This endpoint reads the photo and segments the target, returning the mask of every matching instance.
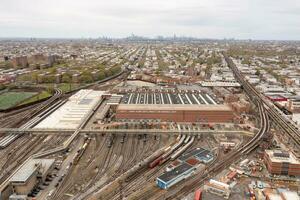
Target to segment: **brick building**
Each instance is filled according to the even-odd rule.
[[[228,103],[235,102],[239,101],[239,96],[235,94],[234,94],[227,89],[223,87],[216,87],[214,88],[213,89],[213,90],[217,96],[221,96],[223,98],[224,102]]]
[[[233,111],[237,113],[237,114],[248,113],[250,112],[250,108],[251,106],[249,102],[242,99],[241,101],[237,102],[235,102],[231,103],[231,104]]]
[[[284,151],[278,150],[265,150],[264,159],[267,168],[269,172],[269,173],[283,175],[290,175],[299,176],[300,174],[300,162],[292,153]]]
[[[32,55],[30,59],[32,63],[36,64],[37,63],[45,63],[46,59],[46,57],[42,54],[34,54],[36,55]]]
[[[27,56],[18,56],[20,57],[16,57],[12,59],[12,63],[13,67],[18,68],[25,68],[29,66],[29,65],[28,61]]]
[[[117,119],[159,119],[162,121],[185,122],[204,122],[221,123],[232,122],[234,118],[234,115],[232,110],[229,106],[225,105],[188,105],[172,104],[174,105],[166,104],[157,104],[153,105],[145,104],[121,104],[117,107],[116,116]]]
[[[300,113],[300,96],[296,96],[291,98],[288,100],[287,108],[290,112],[295,113]]]

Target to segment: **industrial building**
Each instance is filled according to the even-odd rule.
[[[206,164],[207,163],[211,162],[213,160],[213,156],[212,152],[206,149],[202,148],[198,148],[191,150],[191,151],[184,154],[179,157],[178,160],[182,162],[185,162],[192,158],[196,159],[201,162]]]
[[[163,189],[167,189],[184,179],[192,175],[195,169],[195,167],[190,165],[186,163],[182,163],[173,169],[173,170],[166,172],[160,176],[158,178],[157,176],[156,182],[159,187]]]
[[[288,103],[287,108],[288,110],[293,113],[300,113],[300,97],[298,96],[294,96],[289,99],[287,105]]]
[[[70,97],[67,102],[60,107],[46,118],[42,121],[36,126],[33,128],[45,129],[49,128],[70,129],[75,129],[79,127],[82,122],[93,109],[102,102],[104,91],[84,90],[80,90],[75,94]]]
[[[205,183],[204,189],[209,192],[215,194],[219,196],[221,196],[227,199],[229,198],[231,192],[230,190],[230,186],[228,184],[211,179],[210,179],[208,183],[206,185]]]
[[[116,114],[116,120],[125,119],[160,119],[161,121],[184,122],[201,122],[224,123],[229,123],[233,121],[234,115],[232,109],[227,105],[181,105],[175,104],[177,105],[163,104],[151,105],[143,104],[121,104],[117,107]]]
[[[13,197],[18,195],[20,196],[29,194],[34,187],[40,182],[46,181],[45,180],[47,176],[50,173],[54,167],[54,165],[55,159],[29,159],[26,163],[25,162],[17,172],[9,179],[9,185],[2,191],[0,191],[0,199],[7,199],[12,195]]]
[[[206,92],[198,91],[184,90],[176,91],[171,89],[167,90],[153,90],[156,92],[131,92],[124,94],[120,104],[116,110],[116,120],[133,119],[158,119],[162,121],[183,122],[196,122],[229,123],[233,121],[234,117],[233,111],[229,105],[221,104],[214,94],[210,94]]]
[[[213,159],[213,155],[211,151],[201,148],[196,148],[182,155],[168,166],[166,172],[164,173],[156,179],[157,186],[163,189],[167,189],[184,179],[192,175],[195,170],[199,165],[201,163],[207,164],[207,163],[212,161]]]
[[[32,159],[25,163],[19,171],[18,170],[10,180],[10,182],[13,187],[14,192],[18,194],[24,194],[24,195],[28,194],[33,187],[37,184],[39,180],[43,181],[46,179],[46,175],[49,174],[49,173],[54,165],[54,163],[55,159]]]
[[[286,175],[290,175],[299,176],[300,174],[300,162],[292,153],[280,150],[265,150],[264,159],[267,168],[269,172],[273,174]]]

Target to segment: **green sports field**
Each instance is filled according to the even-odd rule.
[[[32,92],[7,92],[0,95],[0,109],[6,109],[14,106],[35,95],[38,93]]]

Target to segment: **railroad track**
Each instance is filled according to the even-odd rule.
[[[174,194],[171,195],[166,197],[166,199],[178,199],[183,197],[190,193],[192,191],[204,184],[205,181],[212,177],[213,177],[229,166],[243,156],[248,154],[251,152],[258,146],[264,135],[269,129],[269,125],[268,116],[266,113],[264,106],[259,101],[258,104],[261,122],[260,127],[261,125],[261,127],[258,133],[249,141],[236,150],[230,153],[224,158],[221,161],[217,162],[212,166],[208,168],[202,173],[196,175],[189,180],[188,179],[188,184],[184,183],[180,183],[174,187],[179,188],[180,190]]]
[[[62,95],[62,94],[61,90],[57,89],[55,90],[55,94],[50,98],[44,102],[36,108],[35,109],[30,111],[30,113],[22,113],[20,119],[21,117],[21,120],[13,119],[13,126],[15,126],[32,117],[35,116],[40,113],[40,111],[44,110],[45,109],[52,103]],[[27,151],[19,158],[23,158],[19,160],[18,160],[14,166],[19,167],[16,165],[20,165],[25,162],[25,159],[24,160],[22,159],[27,157],[27,155],[31,154],[35,152],[34,149],[36,147],[35,143],[25,150]],[[0,181],[2,183],[1,186],[1,187],[5,187],[5,186],[8,182],[8,176],[11,177],[14,170],[13,171],[13,166],[9,171],[10,174],[5,175],[5,177],[3,176]],[[58,148],[54,148],[52,152],[56,152],[62,148],[62,147]],[[49,153],[48,152],[44,152],[44,154],[33,154],[36,156],[45,155],[45,153]],[[39,143],[41,146],[41,141],[44,140],[44,137],[40,137],[43,138]],[[32,156],[30,156],[26,159],[28,159]],[[104,82],[107,81],[106,79]],[[65,145],[66,144],[62,145],[65,146]],[[52,150],[53,149],[49,150],[52,151]]]
[[[101,172],[102,173],[98,173],[95,178],[91,183],[91,184],[97,182],[95,181],[99,180],[99,176],[101,176],[105,174],[109,174],[112,178],[106,181],[100,187],[96,188],[99,189],[105,185],[107,183],[111,181],[115,178],[124,170],[128,169],[133,161],[130,161],[126,162],[126,157],[123,157],[123,160],[127,163],[121,163],[120,167],[117,169],[114,168],[115,161],[119,158],[120,155],[122,155],[122,148],[124,144],[119,143],[121,142],[115,142],[113,146],[111,147],[118,146],[116,149],[117,153],[113,155],[117,155],[119,151],[119,155],[119,156],[114,156],[116,157],[113,159],[111,159],[111,154],[106,156],[105,161],[102,167],[99,167],[99,170],[102,169]],[[129,146],[132,148],[126,148],[130,150],[128,154],[128,158],[130,157],[134,158],[135,156],[136,155],[132,156],[132,150],[136,149],[136,146],[134,142],[136,138],[132,138],[128,140],[131,140],[133,142],[132,145]],[[85,191],[86,195],[85,193],[84,197],[80,197],[79,199],[85,199],[92,195],[92,193],[95,191]],[[109,152],[113,152],[111,149]],[[121,144],[121,148],[120,149],[120,144]]]
[[[31,118],[41,111],[43,110],[57,99],[63,95],[63,93],[61,89],[55,88],[55,92],[52,97],[51,97],[45,101],[38,104],[37,104],[22,108],[18,110],[7,113],[1,116],[0,117],[0,121],[1,127],[14,127]],[[121,71],[121,72],[117,74],[86,86],[73,91],[71,92],[73,93],[81,89],[89,88],[95,85],[106,83],[110,81],[114,80],[120,77],[121,75],[121,80],[125,80],[128,75],[129,75],[130,71]]]
[[[75,196],[74,199],[84,199],[88,197],[93,191],[90,192],[91,189],[96,182],[99,181],[104,174],[109,172],[108,167],[111,166],[111,157],[113,156],[111,156],[114,151],[116,145],[112,145],[112,147],[108,149],[106,147],[105,151],[106,151],[105,153],[101,152],[102,154],[102,156],[100,160],[101,161],[97,167],[98,168],[98,172],[94,175],[90,181],[85,187],[85,189],[80,192],[80,194]],[[104,144],[107,144],[108,137],[106,137]],[[69,188],[66,189],[70,189],[71,185]],[[66,191],[68,190],[63,190]]]
[[[106,144],[107,139],[106,137],[103,141],[103,137],[104,136],[99,136],[95,135],[95,147],[93,155],[95,157],[97,157],[97,155],[100,155],[103,150],[104,149]],[[95,160],[96,159],[90,159],[87,164],[87,168],[89,169]],[[99,137],[101,137],[102,139],[101,141],[99,141]]]
[[[144,197],[144,196],[142,192],[150,192],[146,190],[142,190],[141,194],[143,197],[142,197],[138,194],[134,194],[137,192],[135,191],[140,191],[141,186],[145,187],[150,183],[152,186],[154,181],[155,176],[156,177],[163,171],[164,167],[168,165],[171,161],[166,161],[163,165],[159,166],[156,166],[156,168],[150,169],[146,166],[140,169],[135,173],[126,179],[126,183],[122,184],[123,185],[118,188],[123,188],[118,191],[115,190],[115,194],[109,198],[114,200],[121,199],[124,197],[130,199],[134,197],[137,198],[139,197],[140,199]],[[161,144],[161,140],[154,142],[157,144],[155,145],[151,145],[150,150],[154,151],[158,149],[160,149]],[[160,190],[158,188],[155,188],[155,192],[157,189]],[[149,142],[149,144],[153,144],[151,143]],[[155,147],[156,145],[156,148],[152,148]]]
[[[261,101],[268,109],[267,110],[269,115],[271,119],[275,121],[277,126],[279,126],[294,142],[298,147],[299,149],[300,145],[300,135],[298,127],[295,125],[293,121],[285,117],[283,113],[277,109],[276,109],[275,105],[271,102],[262,94],[256,90],[256,88],[247,81],[244,76],[239,70],[230,58],[224,53],[223,54],[228,65],[232,70],[240,84],[241,84],[250,97],[255,97]]]
[[[19,118],[21,119],[15,118],[8,122],[8,124],[6,122],[6,127],[9,124],[15,126],[24,122],[27,118],[29,115],[31,119],[17,129],[21,131],[22,132],[20,133],[25,133],[23,131],[29,128],[32,128],[53,110],[55,109],[64,102],[63,101],[59,101],[54,104],[50,106],[61,94],[61,90],[56,90],[56,92],[53,98],[48,99],[44,104],[41,104],[39,108],[37,108],[33,111],[32,111],[21,117]],[[0,142],[0,148],[3,149],[7,147],[12,143],[18,138],[22,135],[18,134],[14,133],[1,137]]]
[[[64,195],[65,193],[70,191],[74,186],[74,181],[76,181],[76,178],[71,178],[72,175],[76,166],[73,166],[68,173],[69,179],[66,177],[63,179],[66,180],[63,185],[62,183],[60,186],[52,197],[51,199],[64,199]],[[100,147],[97,151],[96,153],[100,153],[99,154],[104,156],[104,159],[102,159],[103,157],[101,156],[99,160],[100,161],[101,161],[99,165],[97,166],[98,168],[98,173],[94,176],[91,179],[89,183],[81,193],[86,192],[93,184],[95,182],[101,171],[100,170],[100,166],[105,165],[103,164],[107,162],[107,155],[109,154],[110,150],[111,149],[103,149],[103,146],[105,146],[107,140],[107,136],[102,144],[100,143],[101,146]],[[93,161],[91,160],[88,164],[87,168],[93,167],[92,166]],[[77,166],[81,164],[80,160],[77,165]],[[101,150],[104,151],[102,150],[106,151],[105,153],[101,152]]]
[[[38,151],[37,147],[41,148],[43,144],[42,145],[42,141],[46,138],[43,136],[39,136],[35,138],[32,141],[28,142],[16,151],[15,154],[10,157],[9,160],[6,161],[9,163],[6,163],[7,167],[1,172],[0,183],[3,183],[12,172],[23,162],[31,155]]]
[[[10,146],[10,148],[3,149],[1,153],[1,157],[0,159],[5,163],[0,163],[2,164],[0,170],[0,175],[5,170],[12,161],[13,160],[11,156],[14,156],[15,158],[16,153],[21,149],[18,147],[24,147],[29,140],[29,138],[25,138],[25,137],[23,138],[18,138],[14,146]]]
[[[172,187],[168,191],[157,189],[153,192],[147,190],[152,190],[154,183],[151,184],[148,189],[143,190],[139,194],[133,194],[132,198],[130,197],[129,199],[137,199],[141,198],[145,192],[152,198],[148,199],[180,199],[184,197],[192,191],[196,189],[202,185],[205,181],[219,173],[226,168],[243,156],[248,154],[254,150],[259,144],[262,139],[263,135],[269,130],[269,125],[268,116],[265,111],[264,105],[258,102],[259,113],[261,121],[260,126],[261,128],[257,134],[251,139],[243,145],[234,151],[230,153],[224,158],[222,160],[216,159],[208,166],[207,166],[205,170],[200,173],[195,175],[187,180],[188,181],[183,181]],[[154,171],[152,175],[151,173],[149,178],[158,175]],[[157,186],[154,187],[158,188]],[[159,170],[156,171],[159,172]]]
[[[9,114],[9,113],[1,117],[2,118],[1,123],[2,124],[1,127],[9,127],[7,126],[13,127],[17,126],[21,124],[25,121],[30,119],[36,115],[43,110],[44,110],[56,100],[63,94],[61,90],[59,89],[55,89],[55,91],[54,95],[45,101],[28,109],[29,110],[25,109],[25,111],[15,114]]]
[[[167,191],[161,189],[156,186],[155,182],[155,178],[159,176],[163,172],[165,167],[169,165],[169,164],[173,161],[169,160],[160,166],[156,166],[156,167],[150,170],[146,169],[145,170],[142,175],[133,181],[128,184],[132,184],[136,187],[131,187],[127,190],[125,194],[128,194],[128,199],[141,199],[143,198],[145,193],[148,195],[148,199],[154,199],[158,196],[158,199],[164,199],[164,196]],[[197,143],[193,143],[189,148],[189,149],[193,148],[198,147]],[[140,191],[138,187],[139,185],[143,185],[144,188]]]
[[[5,113],[4,112],[1,116],[1,118],[4,118],[1,121],[4,119],[8,118],[9,117],[18,115],[18,114],[32,109],[40,105],[42,102],[28,106],[15,110]]]
[[[103,196],[100,193],[100,196],[97,196],[97,199],[101,198],[101,197],[105,199],[114,199],[114,198],[118,199],[120,195],[121,195],[119,190],[118,192],[119,184],[114,182],[115,178],[116,178],[128,170],[136,164],[143,155],[154,146],[152,144],[149,140],[146,144],[141,140],[138,140],[137,137],[128,136],[126,142],[121,146],[126,145],[124,149],[123,147],[122,154],[119,156],[123,156],[122,164],[116,171],[114,167],[112,167],[111,171],[106,173],[112,173],[111,177],[112,176],[113,178],[111,179],[105,184],[100,187],[97,188],[97,190],[101,189],[103,187],[107,184],[112,183],[114,183],[113,186],[113,190],[110,194]],[[73,198],[76,199],[86,199],[87,197],[92,198],[91,193],[92,195],[93,191],[89,191],[90,195],[87,195],[85,198]],[[138,152],[138,153],[133,155],[134,152]]]
[[[133,142],[134,138],[130,136],[125,137],[127,138],[125,142],[127,143],[125,144],[123,144],[122,147],[123,148],[121,154],[122,152],[123,159],[122,157],[122,161],[117,171],[118,174],[121,173],[125,172],[128,167],[129,169],[129,167],[132,162],[132,153],[134,153],[134,147]]]

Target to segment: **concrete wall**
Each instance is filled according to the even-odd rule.
[[[37,179],[36,175],[32,176],[31,176],[29,180],[24,184],[13,184],[14,191],[18,194],[25,195],[27,195],[34,187],[37,183]]]

